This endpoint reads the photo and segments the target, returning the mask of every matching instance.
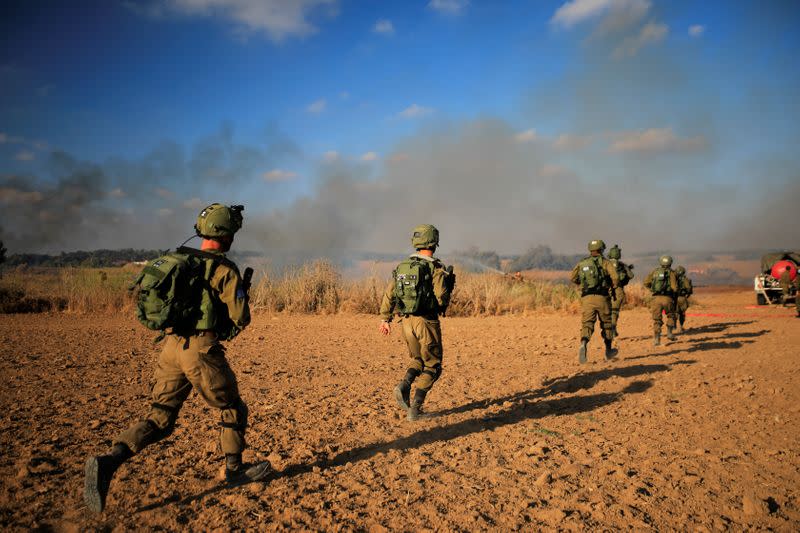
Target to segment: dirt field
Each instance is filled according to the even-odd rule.
[[[1,399],[0,524],[4,529],[253,529],[372,530],[649,529],[710,530],[754,528],[796,532],[800,527],[800,321],[790,309],[753,308],[751,291],[701,292],[689,318],[690,329],[675,342],[654,349],[649,316],[643,309],[622,313],[619,360],[603,362],[597,332],[591,346],[590,364],[579,366],[576,355],[577,315],[444,319],[445,371],[425,405],[433,416],[419,423],[407,423],[392,400],[392,388],[404,372],[405,350],[396,330],[389,339],[378,336],[375,316],[262,316],[230,346],[229,355],[251,414],[249,458],[269,458],[278,472],[266,483],[228,489],[218,482],[217,415],[194,394],[186,404],[173,437],[144,451],[119,470],[104,514],[92,516],[82,505],[83,465],[87,455],[106,451],[114,435],[146,412],[148,388],[154,360],[153,335],[129,317],[90,317],[62,315],[0,315],[0,369],[6,383]]]

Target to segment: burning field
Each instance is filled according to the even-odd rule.
[[[230,345],[228,355],[251,413],[247,459],[268,459],[277,471],[267,482],[232,488],[219,482],[218,415],[194,394],[183,408],[175,434],[125,463],[114,480],[105,513],[92,516],[82,504],[83,464],[88,455],[105,452],[115,434],[147,411],[149,383],[156,354],[151,335],[127,314],[101,317],[66,313],[0,316],[0,363],[7,385],[3,396],[0,522],[4,529],[268,529],[466,530],[535,528],[594,529],[770,529],[793,532],[800,524],[800,373],[796,358],[800,335],[793,312],[778,307],[751,309],[752,293],[745,291],[702,292],[688,319],[690,328],[674,342],[654,349],[648,312],[639,307],[622,314],[619,359],[603,362],[599,340],[590,345],[589,365],[578,366],[575,347],[580,318],[563,310],[503,316],[445,318],[445,371],[426,403],[430,417],[416,423],[406,421],[392,399],[392,388],[405,369],[405,349],[398,335],[380,337],[374,316],[351,314],[322,315],[262,314]]]

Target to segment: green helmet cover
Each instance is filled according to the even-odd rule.
[[[242,212],[245,207],[240,205],[226,206],[218,203],[214,203],[203,209],[198,215],[197,222],[194,227],[198,236],[207,238],[232,237],[242,226],[243,219]]]
[[[591,240],[588,245],[588,249],[590,252],[593,251],[601,251],[605,250],[606,246],[603,240]]]
[[[662,266],[669,267],[671,266],[673,262],[673,258],[671,256],[667,255],[662,255],[664,256],[661,256],[659,261]]]
[[[686,270],[684,266],[678,266],[676,269],[677,274],[682,275],[686,274]]]
[[[439,232],[437,228],[429,224],[423,224],[414,228],[411,240],[412,245],[416,250],[423,249],[433,248],[439,245]]]
[[[618,260],[621,259],[621,250],[616,243],[609,251],[608,256],[609,258]]]

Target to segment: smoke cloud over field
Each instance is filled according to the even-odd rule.
[[[561,14],[553,29],[585,40],[582,60],[565,73],[521,94],[518,121],[489,117],[453,120],[430,118],[418,132],[401,141],[377,164],[353,158],[303,154],[294,142],[275,132],[258,145],[238,145],[229,126],[190,149],[166,142],[140,161],[114,160],[100,164],[77,161],[66,154],[54,153],[44,175],[0,177],[0,203],[4,211],[1,237],[11,252],[107,248],[172,246],[190,234],[195,214],[210,201],[246,204],[245,228],[237,238],[239,248],[276,254],[343,255],[350,251],[399,252],[408,246],[411,227],[429,221],[441,229],[443,252],[475,246],[505,253],[521,252],[533,244],[548,244],[559,252],[580,252],[593,237],[620,244],[627,253],[660,250],[710,250],[797,247],[796,217],[800,203],[800,157],[797,153],[800,81],[793,50],[783,49],[774,42],[793,19],[782,15],[780,4],[762,9],[739,38],[758,45],[736,65],[701,63],[702,41],[691,37],[667,41],[668,32],[648,2],[634,2],[643,15],[610,11],[595,28],[580,33],[575,13]],[[285,191],[296,174],[280,169],[288,157],[315,168],[306,191],[286,201]],[[713,84],[722,71],[741,82],[734,92]],[[766,70],[733,74],[742,64]],[[761,73],[780,70],[780,84]],[[766,67],[759,55],[766,49],[772,54]]]

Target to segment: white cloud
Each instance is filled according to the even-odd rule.
[[[328,150],[330,151],[326,151],[323,155],[324,160],[328,162],[333,162],[339,160],[340,156],[338,152],[334,150]]]
[[[15,159],[18,161],[31,161],[35,159],[35,154],[30,151],[24,150],[19,152],[15,155]]]
[[[313,114],[317,114],[321,113],[326,109],[327,103],[325,99],[320,99],[313,102],[307,106],[306,111]]]
[[[351,94],[347,91],[341,91],[339,94],[340,99],[345,100],[349,99],[350,95]]]
[[[435,111],[431,108],[420,106],[415,103],[398,113],[398,116],[402,118],[407,119],[415,118],[427,115]]]
[[[570,28],[585,21],[606,14],[611,14],[611,19],[603,22],[609,31],[630,24],[641,19],[649,10],[652,4],[650,0],[572,0],[565,3],[558,8],[550,20],[551,24],[565,28]]]
[[[560,134],[553,142],[553,148],[560,150],[578,150],[584,148],[590,144],[592,140],[589,136],[576,135],[572,134]]]
[[[126,196],[126,193],[119,187],[109,191],[108,195],[114,198],[122,198]]]
[[[167,10],[191,16],[217,17],[229,20],[236,24],[239,32],[250,33],[262,32],[275,42],[281,42],[291,37],[301,37],[316,33],[317,29],[309,20],[317,13],[335,14],[339,0],[165,0],[166,10],[153,11],[154,16],[162,16]]]
[[[274,169],[270,171],[263,174],[263,180],[270,182],[289,181],[297,177],[297,173],[280,169]]]
[[[538,135],[534,129],[529,129],[519,133],[514,136],[515,141],[521,143],[525,143],[532,142],[538,139]]]
[[[460,14],[469,4],[469,0],[430,0],[427,7],[441,13],[452,15]]]
[[[698,37],[702,36],[705,32],[705,26],[701,25],[692,25],[688,28],[688,32],[689,36],[694,37]]]
[[[622,132],[615,135],[616,139],[610,146],[610,151],[619,153],[626,152],[650,153],[683,152],[699,151],[706,148],[708,144],[706,139],[701,136],[689,138],[678,138],[671,128],[652,128],[646,130]]]
[[[389,20],[383,19],[379,19],[375,24],[371,30],[375,33],[389,35],[393,34],[395,31],[392,22]]]
[[[183,207],[188,209],[197,210],[203,209],[207,205],[198,198],[194,197],[190,199],[183,202]]]
[[[175,194],[173,192],[167,189],[159,187],[155,188],[155,193],[160,197],[166,199],[172,198]]]
[[[157,212],[159,216],[163,217],[167,217],[173,215],[173,210],[168,208],[162,208],[157,210]]]
[[[665,24],[657,23],[648,23],[642,27],[640,31],[637,35],[626,38],[614,52],[614,57],[618,58],[629,57],[633,57],[642,47],[662,41],[667,35],[669,31],[669,27]]]
[[[375,152],[370,151],[370,152],[365,153],[359,158],[363,161],[376,161],[379,157],[377,153]]]

